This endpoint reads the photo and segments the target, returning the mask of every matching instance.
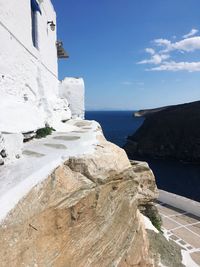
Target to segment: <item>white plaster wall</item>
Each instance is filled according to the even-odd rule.
[[[17,158],[21,157],[23,144],[23,135],[19,133],[17,134],[4,134],[2,135],[4,140],[4,146],[7,156],[5,160],[6,161],[10,160],[14,161]]]
[[[13,161],[17,159],[15,158],[20,158],[22,153],[23,141],[23,135],[20,133],[15,134],[5,133],[4,134],[0,133],[0,158],[1,165],[9,161]],[[3,154],[1,154],[4,151],[5,156],[3,158]]]
[[[172,193],[163,190],[159,190],[159,196],[158,200],[162,202],[177,208],[181,209],[199,217],[200,217],[200,203],[189,199]]]
[[[38,34],[39,51],[41,58],[41,60],[57,77],[58,73],[57,54],[56,43],[57,39],[57,35],[56,28],[54,32],[51,30],[49,25],[47,25],[48,20],[49,21],[53,21],[56,25],[56,14],[50,0],[42,0],[40,5],[42,13],[42,17],[37,11],[37,18],[39,31]]]
[[[60,84],[60,96],[68,100],[69,106],[69,107],[71,110],[72,114],[72,118],[80,118],[84,119],[85,108],[84,101],[84,95],[85,91],[84,82],[82,78],[78,78],[66,77]]]
[[[56,14],[50,0],[40,0],[40,7],[42,12],[42,16],[38,11],[37,13],[38,29],[38,33],[39,51],[34,47],[32,41],[32,33],[31,26],[32,28],[31,17],[31,9],[30,0],[9,0],[11,1],[0,0],[0,21],[32,54],[40,60],[57,76],[57,56],[56,47],[55,43],[57,34],[55,29],[54,33],[46,23],[53,20],[56,24]],[[12,39],[12,36],[9,37]]]
[[[60,99],[58,86],[59,82],[57,78],[57,63],[56,36],[56,32],[51,31],[47,21],[52,20],[56,23],[56,14],[50,1],[46,0],[40,1],[41,5],[42,15],[37,11],[38,31],[38,39],[39,49],[34,48],[32,41],[31,16],[30,0],[9,0],[11,1],[0,0],[0,34],[1,38],[0,47],[0,131],[14,133],[26,132],[35,130],[44,126],[46,122],[53,125],[58,125],[61,120],[71,118],[71,113],[68,107],[67,100]]]
[[[24,0],[11,0],[7,1],[3,0],[0,0],[0,19],[1,23],[2,23],[7,26],[7,27],[20,41],[30,49],[33,51],[31,33],[30,29],[31,27],[30,6],[30,1]]]

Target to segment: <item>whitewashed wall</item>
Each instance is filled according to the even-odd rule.
[[[0,0],[0,34],[1,38],[0,47],[0,132],[9,132],[13,133],[28,132],[43,127],[47,121],[51,126],[58,125],[58,122],[71,117],[71,112],[67,107],[68,105],[67,100],[60,99],[59,95],[57,74],[58,70],[57,62],[56,39],[56,32],[51,31],[50,27],[46,22],[52,20],[56,23],[56,15],[50,0],[45,0],[41,1],[41,6],[42,15],[37,11],[38,33],[38,50],[33,46],[32,37],[31,14],[30,0]]]
[[[56,35],[56,31],[53,32],[47,22],[52,20],[56,25],[56,14],[50,0],[38,0],[42,13],[36,12],[37,32],[37,48],[33,46],[32,33],[31,0],[0,0],[0,35],[1,39],[0,46],[0,164],[6,160],[18,158],[21,152],[23,137],[21,133],[34,131],[45,126],[46,123],[58,130],[63,128],[63,124],[61,121],[71,118],[71,112],[68,106],[67,99],[61,99],[59,95],[58,66],[57,62]],[[6,153],[6,159],[3,158],[2,153]]]
[[[84,95],[85,91],[84,82],[82,78],[78,78],[66,77],[60,84],[60,95],[64,98],[68,100],[69,106],[71,110],[72,114],[72,118],[80,118],[84,119],[85,108],[84,101]]]

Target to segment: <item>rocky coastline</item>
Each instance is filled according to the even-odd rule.
[[[137,157],[178,160],[186,162],[196,163],[200,163],[200,138],[199,140],[200,132],[200,101],[178,105],[161,108],[153,110],[137,112],[136,115],[145,116],[145,120],[142,126],[132,135],[128,137],[127,142],[124,148],[131,159],[132,158]]]

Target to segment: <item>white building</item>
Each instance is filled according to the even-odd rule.
[[[68,100],[69,106],[70,109],[72,114],[72,118],[84,118],[84,83],[83,79],[79,78],[75,78],[67,77],[62,81],[61,82],[59,87],[60,89],[60,94],[63,98]]]
[[[73,109],[73,118],[79,117],[83,118],[84,114],[84,84],[82,79],[70,78],[64,82],[65,86],[59,86],[57,58],[66,56],[62,48],[62,43],[57,43],[56,26],[56,14],[50,0],[0,0],[0,34],[1,38],[0,47],[0,132],[2,133],[0,137],[0,151],[5,149],[9,150],[9,144],[12,136],[19,144],[23,138],[21,133],[28,133],[44,127],[48,124],[58,130],[63,129],[63,123],[70,119],[72,115],[70,105]],[[68,103],[67,96],[71,96]],[[64,92],[66,86],[68,92]],[[79,95],[80,90],[81,97],[77,99]],[[79,107],[77,112],[75,105]],[[75,92],[72,91],[75,86]]]

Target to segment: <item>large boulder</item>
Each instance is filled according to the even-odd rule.
[[[149,252],[149,243],[143,221],[138,208],[141,204],[153,201],[157,196],[157,190],[154,177],[147,164],[136,162],[131,165],[124,151],[118,147],[106,141],[103,137],[99,137],[99,142],[94,153],[70,158],[63,164],[53,171],[51,175],[41,183],[34,187],[14,208],[1,223],[0,232],[0,250],[1,266],[24,266],[87,267],[106,267],[115,266],[122,267],[141,266],[145,267],[156,266]]]

